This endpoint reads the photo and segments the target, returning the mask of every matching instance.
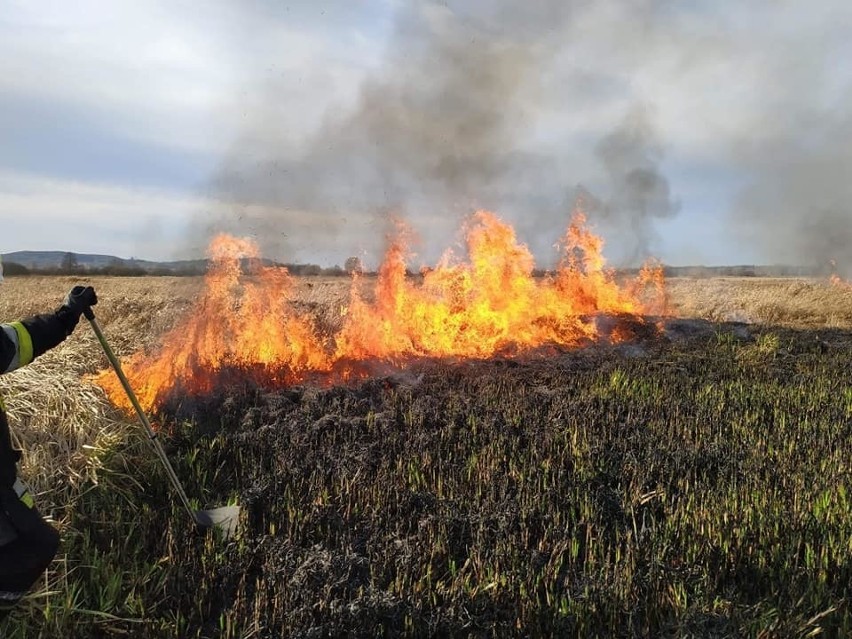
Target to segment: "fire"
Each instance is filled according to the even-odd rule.
[[[305,318],[296,316],[286,303],[293,285],[287,269],[265,266],[260,262],[257,245],[249,240],[220,235],[212,240],[208,251],[211,262],[202,293],[191,313],[164,336],[161,349],[153,354],[138,353],[121,364],[143,407],[149,409],[161,403],[174,389],[200,395],[212,391],[223,376],[233,372],[260,382],[290,383],[299,380],[305,371],[328,369],[330,362],[321,341]],[[130,407],[114,375],[107,369],[95,378],[118,406]]]
[[[837,261],[830,258],[829,263],[831,269],[831,273],[829,277],[829,282],[832,286],[844,289],[852,289],[852,283],[842,278],[837,272]]]
[[[405,245],[398,242],[391,246],[379,271],[375,303],[367,304],[354,292],[347,323],[337,340],[336,359],[401,359],[420,356],[453,357],[488,357],[508,347],[534,348],[547,344],[573,346],[595,336],[596,330],[590,315],[594,313],[637,313],[643,310],[638,298],[619,287],[610,271],[605,270],[601,253],[602,241],[586,229],[584,215],[577,213],[563,240],[564,256],[556,275],[539,280],[533,277],[534,259],[528,248],[517,241],[514,230],[491,213],[480,211],[474,215],[467,233],[468,262],[454,263],[451,254],[446,254],[435,269],[425,272],[420,285],[405,276]]]
[[[835,273],[829,277],[829,281],[831,285],[841,288],[846,289],[852,289],[852,282],[845,280]]]
[[[201,296],[190,313],[163,338],[163,347],[155,353],[134,355],[123,366],[146,409],[160,405],[174,390],[196,395],[209,392],[230,375],[269,386],[293,384],[317,374],[349,375],[357,362],[383,362],[399,366],[417,357],[485,358],[500,353],[516,353],[548,345],[573,347],[598,338],[595,314],[664,313],[665,295],[661,264],[646,264],[635,280],[621,286],[602,256],[603,241],[588,229],[582,211],[577,211],[560,243],[562,256],[556,272],[536,278],[533,255],[517,238],[512,227],[490,212],[479,211],[470,218],[466,231],[467,260],[458,260],[448,251],[433,269],[425,270],[416,279],[406,274],[407,241],[402,229],[389,246],[375,282],[374,299],[369,300],[360,292],[365,282],[354,275],[350,301],[338,335],[320,336],[310,317],[296,313],[290,303],[294,283],[285,268],[263,265],[254,242],[220,234],[210,245],[211,264]],[[117,404],[125,404],[114,378],[105,370],[97,379]]]

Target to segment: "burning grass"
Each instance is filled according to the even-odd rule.
[[[364,296],[359,278],[353,279],[348,303],[340,308],[340,329],[331,335],[319,332],[313,317],[292,305],[294,284],[286,269],[263,265],[254,242],[222,235],[213,239],[210,249],[211,265],[202,291],[191,312],[165,336],[161,347],[150,353],[139,353],[127,362],[125,370],[146,409],[159,408],[173,393],[202,395],[222,386],[222,377],[236,371],[238,376],[272,389],[328,374],[330,382],[351,379],[364,367],[385,364],[401,367],[417,358],[486,358],[509,351],[524,353],[544,346],[575,347],[600,338],[596,317],[605,313],[638,316],[651,310],[665,311],[661,266],[647,264],[634,281],[621,285],[602,257],[602,240],[587,228],[584,214],[577,210],[564,236],[562,260],[552,276],[534,278],[534,259],[529,249],[518,241],[513,228],[492,213],[480,210],[469,219],[466,230],[466,257],[459,261],[449,251],[434,268],[424,269],[418,283],[407,276],[406,233],[402,230],[391,240],[370,297]],[[117,404],[127,404],[120,388],[109,371],[98,380]],[[611,341],[621,338],[617,329],[606,337]]]
[[[670,298],[679,315],[753,313],[770,299],[777,310],[773,326],[672,322],[648,341],[587,349],[524,362],[500,358],[451,364],[424,360],[403,372],[339,388],[300,386],[272,392],[225,393],[208,400],[166,404],[161,415],[178,472],[202,506],[238,498],[246,509],[244,537],[229,545],[193,535],[149,449],[128,434],[137,428],[114,414],[101,391],[79,378],[105,365],[85,325],[61,348],[0,382],[14,427],[27,451],[24,475],[41,490],[40,507],[60,520],[64,544],[44,586],[3,630],[8,638],[72,636],[197,637],[380,635],[759,636],[849,635],[852,631],[850,585],[852,397],[844,384],[850,377],[852,299],[836,286],[793,280],[674,281]],[[98,278],[99,319],[122,355],[157,344],[202,290],[200,280]],[[0,314],[9,319],[55,306],[73,282],[64,278],[9,278],[0,290]],[[293,280],[295,308],[333,325],[350,286],[346,280]]]

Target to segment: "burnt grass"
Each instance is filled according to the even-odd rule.
[[[673,637],[802,636],[820,629],[827,637],[852,634],[849,599],[852,594],[852,401],[849,333],[690,324],[633,344],[550,354],[546,357],[465,362],[421,362],[395,374],[342,386],[225,392],[216,397],[175,401],[160,418],[172,425],[168,451],[190,492],[205,507],[236,498],[243,508],[240,536],[230,541],[192,532],[154,461],[125,471],[150,475],[144,494],[105,497],[106,488],[93,489],[81,502],[75,528],[91,531],[76,541],[81,552],[96,553],[124,565],[110,614],[138,622],[92,620],[88,636],[275,637],[398,636],[669,636]],[[92,583],[106,579],[83,566],[76,572],[83,600],[103,595]]]

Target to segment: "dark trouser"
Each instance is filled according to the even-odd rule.
[[[6,617],[17,602],[41,576],[56,554],[59,544],[59,536],[55,529],[38,516],[37,520],[30,522],[25,532],[21,532],[16,539],[0,548],[0,623]],[[33,515],[39,515],[35,509],[31,509]]]

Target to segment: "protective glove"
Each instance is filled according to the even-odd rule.
[[[78,323],[80,317],[86,309],[97,304],[97,296],[92,286],[74,286],[66,296],[62,305],[57,311],[56,314],[65,328],[67,336],[71,334]]]

